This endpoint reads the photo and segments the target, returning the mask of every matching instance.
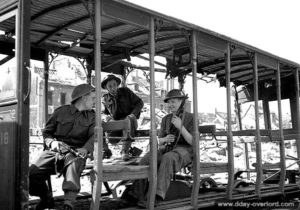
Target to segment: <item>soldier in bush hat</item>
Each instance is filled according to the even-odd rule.
[[[158,137],[159,149],[157,153],[158,164],[157,179],[156,204],[165,198],[173,173],[179,171],[188,164],[192,162],[192,147],[193,135],[192,137],[193,129],[193,114],[186,111],[184,105],[187,97],[180,89],[173,89],[167,93],[164,102],[168,104],[169,109],[171,113],[163,117],[161,122],[161,126]],[[146,207],[147,191],[148,180],[139,180],[134,182],[132,195],[139,200],[138,205],[142,207]],[[140,165],[149,165],[150,161],[150,156],[148,152],[140,161]]]
[[[176,98],[181,99],[186,98],[186,96],[181,90],[177,89],[172,89],[174,90],[169,91],[166,96],[164,100],[165,103],[168,103],[168,100],[171,99]]]
[[[95,88],[88,84],[82,84],[75,87],[71,95],[71,104],[62,106],[56,109],[47,122],[45,127],[42,132],[46,149],[39,157],[34,164],[30,165],[29,176],[29,191],[31,195],[39,196],[41,199],[36,209],[40,209],[53,208],[54,204],[52,194],[49,190],[46,181],[51,174],[56,173],[64,175],[64,181],[62,185],[64,193],[64,209],[73,209],[73,205],[80,190],[80,175],[85,165],[87,155],[93,152],[95,117],[95,113],[92,108],[95,106]]]
[[[101,87],[105,89],[109,92],[103,96],[103,103],[105,107],[104,114],[109,116],[108,120],[121,120],[127,118],[129,118],[131,122],[131,136],[134,137],[135,130],[137,129],[137,120],[139,117],[144,104],[140,97],[139,97],[132,91],[126,87],[119,87],[122,80],[114,75],[110,74],[101,82]],[[131,138],[122,141],[122,147],[121,154],[123,160],[127,160],[130,158],[130,154],[131,144],[133,140]],[[111,153],[105,140],[103,145],[104,149],[104,157],[110,158]],[[122,136],[122,131],[118,132],[110,132],[108,135],[112,137]],[[110,137],[109,141],[114,144],[118,143],[121,139],[111,139]]]
[[[111,74],[109,75],[107,75],[101,83],[101,87],[104,89],[106,89],[106,86],[108,82],[112,80],[116,81],[117,87],[120,85],[121,81],[121,80],[120,78],[115,76],[116,75]]]

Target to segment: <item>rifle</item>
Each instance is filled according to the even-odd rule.
[[[58,173],[57,177],[59,178],[64,172],[67,167],[72,163],[74,162],[80,158],[84,159],[87,158],[79,153],[79,152],[72,148],[68,145],[63,142],[59,141],[58,140],[59,146],[59,150],[56,156],[56,160],[55,169],[56,173]],[[77,158],[75,158],[71,160],[66,164],[64,162],[64,154],[65,156],[67,152],[68,152],[74,155]]]
[[[84,158],[82,159],[86,158],[82,155],[76,150],[72,148],[68,145],[63,142],[60,142],[59,140],[59,144],[60,148],[64,149],[63,150],[71,153],[77,157]]]
[[[181,131],[182,127],[179,131],[171,122],[170,132],[167,134],[173,134],[175,137],[176,141],[167,143],[165,145],[165,151],[168,152],[170,151],[176,146],[181,135]],[[186,100],[188,97],[186,94],[182,101],[178,109],[175,114],[173,112],[173,116],[181,117],[182,123],[181,128],[183,125],[183,121],[185,116],[185,104]]]

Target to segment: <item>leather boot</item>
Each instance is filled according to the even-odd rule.
[[[121,155],[122,160],[126,161],[130,159],[130,155],[129,153],[132,141],[131,143],[131,140],[126,140],[122,142],[122,146]]]

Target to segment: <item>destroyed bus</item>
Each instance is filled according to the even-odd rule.
[[[62,0],[58,1],[36,0],[29,1],[21,0],[5,0],[0,3],[0,66],[0,159],[1,163],[0,176],[0,209],[28,209],[34,202],[29,200],[28,181],[30,137],[29,133],[30,117],[30,96],[35,90],[32,86],[30,59],[44,62],[44,73],[45,86],[41,94],[48,95],[49,53],[71,56],[85,60],[87,72],[87,82],[94,84],[97,94],[94,158],[93,166],[86,175],[91,176],[92,186],[89,208],[96,209],[103,207],[103,197],[107,198],[122,199],[109,183],[113,181],[125,181],[146,178],[150,181],[147,209],[196,209],[204,207],[217,206],[220,201],[248,201],[268,199],[274,197],[285,198],[289,196],[296,196],[300,191],[298,184],[298,169],[300,145],[299,98],[299,64],[290,61],[233,39],[206,29],[141,7],[121,0]],[[149,130],[139,130],[136,138],[148,137],[151,157],[150,165],[146,166],[117,164],[111,165],[102,161],[103,132],[113,128],[123,130],[126,135],[128,123],[118,122],[114,125],[101,123],[101,72],[109,72],[125,76],[132,57],[146,57],[149,65],[146,69],[149,80],[151,125]],[[157,130],[155,120],[155,76],[157,71],[164,73],[166,78],[178,79],[180,87],[184,89],[185,78],[192,77],[192,92],[189,96],[192,101],[192,112],[194,116],[193,141],[193,162],[180,172],[175,173],[167,199],[154,208],[157,178]],[[202,90],[197,85],[200,77],[205,79],[211,77],[216,79],[225,91],[227,100],[226,125],[223,130],[216,129],[214,124],[200,126],[198,114],[199,94]],[[215,141],[216,148],[222,144],[226,155],[226,161],[202,161],[201,153],[203,142]],[[266,164],[264,151],[262,147],[264,142],[272,142],[277,147],[276,162]],[[253,110],[252,127],[243,126],[241,107],[247,102],[252,104]],[[235,145],[242,145],[244,149],[245,167],[241,169],[235,160]],[[283,126],[282,101],[288,102],[291,118],[289,127]],[[163,68],[155,69],[155,55],[165,58],[166,64]],[[224,172],[226,179],[224,183],[218,183],[212,175]],[[277,110],[277,123],[274,127],[270,108],[271,103]],[[48,97],[44,97],[43,120],[48,118]],[[288,141],[297,149],[296,155],[291,155],[287,149]],[[237,126],[232,126],[233,110],[236,110]],[[249,161],[251,151],[255,160],[252,165]],[[176,195],[172,192],[184,192]]]

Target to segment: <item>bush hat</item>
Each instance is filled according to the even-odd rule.
[[[106,86],[107,82],[112,81],[110,80],[115,80],[117,83],[117,85],[120,85],[121,81],[121,80],[120,78],[115,76],[111,74],[109,75],[107,75],[101,83],[101,87],[104,89],[106,89]]]
[[[73,103],[78,99],[83,96],[91,92],[95,91],[95,88],[92,86],[88,84],[81,84],[77,86],[76,86],[73,91],[71,95],[71,103]]]
[[[167,103],[169,99],[178,98],[186,98],[186,96],[181,90],[177,89],[172,89],[174,90],[169,91],[166,96],[164,100],[165,103]]]

